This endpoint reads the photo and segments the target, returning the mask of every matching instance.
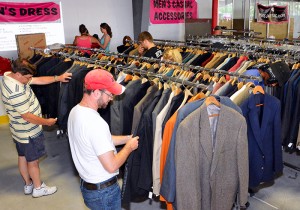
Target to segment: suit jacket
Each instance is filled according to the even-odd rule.
[[[240,205],[246,205],[248,194],[248,161],[247,140],[247,126],[244,117],[236,111],[224,105],[220,106],[219,118],[216,127],[215,147],[213,147],[211,131],[207,109],[207,107],[204,103],[202,106],[194,111],[181,122],[178,128],[176,136],[175,156],[176,174],[176,193],[177,209],[218,210],[231,210],[236,198],[238,192]]]
[[[131,132],[132,134],[135,133],[136,130],[140,121],[143,110],[150,104],[155,94],[158,89],[159,88],[155,85],[152,86],[151,86],[147,89],[147,93],[146,94],[134,107],[133,119],[132,124],[132,130]]]
[[[205,99],[202,99],[197,101],[189,103],[182,107],[178,112],[178,117],[177,115],[176,123],[174,127],[172,136],[167,156],[166,164],[164,169],[163,178],[161,185],[160,193],[168,202],[175,203],[176,188],[175,183],[176,172],[175,165],[175,158],[174,156],[176,140],[176,132],[180,123],[191,113],[196,110],[196,109],[202,105]],[[235,104],[227,97],[222,96],[220,97],[218,96],[214,96],[220,100],[221,104],[225,105],[235,110],[241,114],[242,116],[242,112],[240,108]]]
[[[249,187],[257,187],[262,182],[268,182],[273,180],[275,173],[282,173],[283,165],[281,143],[281,136],[280,101],[276,98],[268,94],[255,94],[257,95],[252,95],[240,106],[246,119],[248,127],[249,172]],[[263,106],[256,107],[256,103],[256,102],[263,103]]]

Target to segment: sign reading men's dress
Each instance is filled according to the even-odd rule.
[[[52,2],[34,3],[9,2],[0,2],[0,22],[8,22],[12,23],[13,22],[17,23],[22,22],[60,22],[61,17],[60,16],[60,5],[56,3]]]

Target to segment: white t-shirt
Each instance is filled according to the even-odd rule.
[[[114,151],[116,154],[116,149],[113,143],[110,131],[108,125],[102,118],[99,113],[92,109],[78,105],[76,105],[71,111],[68,120],[68,128],[69,142],[71,150],[73,161],[80,176],[84,181],[91,183],[97,183],[102,182],[118,174],[118,171],[111,173],[105,170],[97,156],[104,154],[109,151]]]

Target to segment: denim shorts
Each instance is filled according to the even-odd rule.
[[[97,190],[89,190],[85,189],[81,184],[81,191],[83,196],[84,202],[89,209],[94,210],[121,210],[121,191],[117,181],[116,183],[110,186],[103,189]]]
[[[45,142],[45,138],[43,133],[42,133],[37,137],[33,138],[29,137],[29,143],[21,143],[14,140],[18,154],[18,156],[25,156],[25,157],[28,163],[29,162],[37,160],[46,154],[45,145],[44,140]]]

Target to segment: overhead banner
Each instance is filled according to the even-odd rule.
[[[278,6],[274,5],[270,6],[266,6],[259,4],[257,4],[257,22],[266,23],[276,23],[287,22],[288,20],[288,6]]]
[[[197,3],[196,0],[150,0],[150,22],[153,24],[172,24],[183,23],[185,19],[197,19],[198,17]]]
[[[60,5],[53,2],[36,3],[4,2],[0,2],[0,22],[18,23],[23,22],[60,22]]]

